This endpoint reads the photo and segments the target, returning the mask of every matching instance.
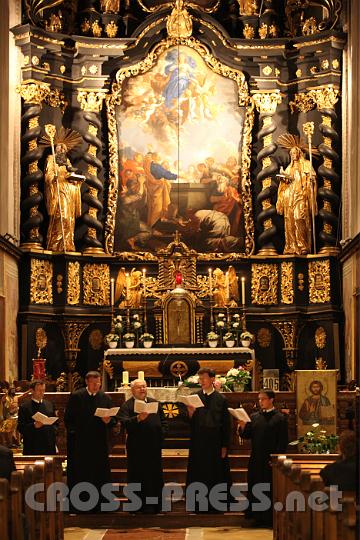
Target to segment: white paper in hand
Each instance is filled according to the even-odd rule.
[[[118,412],[120,408],[121,407],[115,407],[111,408],[97,408],[94,414],[96,416],[101,417],[99,418],[106,417],[110,417],[115,416]]]
[[[192,394],[194,395],[185,396],[181,396],[178,400],[188,406],[190,406],[196,408],[204,407],[204,405],[200,398],[198,394]]]
[[[242,408],[232,409],[234,408],[228,408],[229,411],[231,415],[235,417],[238,420],[246,422],[251,422],[251,420],[246,411]]]
[[[40,422],[45,425],[53,425],[58,419],[58,417],[49,417],[40,412],[36,412],[32,417],[35,421]]]
[[[158,403],[157,401],[151,402],[143,402],[145,401],[135,399],[134,410],[135,413],[139,414],[143,412],[145,412],[149,414],[156,414],[158,411]]]

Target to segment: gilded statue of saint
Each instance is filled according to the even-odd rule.
[[[55,148],[55,160],[53,154],[47,158],[45,172],[45,198],[46,206],[49,216],[49,222],[47,236],[47,249],[54,251],[75,251],[74,239],[75,219],[81,215],[81,182],[72,175],[73,171],[70,160],[67,157],[67,147],[65,143],[58,143]]]
[[[75,251],[74,241],[75,219],[81,215],[81,184],[85,177],[76,174],[66,154],[71,150],[83,142],[79,133],[63,127],[57,130],[54,125],[48,123],[45,127],[45,135],[40,138],[40,146],[52,147],[52,154],[47,158],[45,168],[45,201],[49,219],[46,245],[49,250],[61,252],[66,251]]]
[[[118,13],[120,9],[120,0],[100,0],[100,7],[102,12],[107,13]]]
[[[316,175],[310,161],[306,159],[300,142],[293,137],[293,145],[290,150],[290,154],[291,162],[285,170],[280,169],[280,184],[278,190],[278,196],[276,206],[277,213],[284,216],[285,234],[285,241],[284,254],[291,254],[304,255],[312,252],[312,217],[317,214],[316,193]],[[281,136],[289,141],[291,136]],[[278,142],[283,142],[280,136]],[[289,148],[284,143],[282,146]]]

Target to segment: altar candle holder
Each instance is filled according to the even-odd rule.
[[[111,333],[114,333],[115,329],[114,318],[114,288],[115,282],[114,278],[111,278],[111,319]]]
[[[144,268],[142,272],[143,276],[143,309],[144,315],[143,313],[144,325],[144,333],[147,333],[147,308],[146,289],[146,271]]]
[[[214,322],[213,303],[213,298],[212,279],[212,270],[210,267],[208,271],[209,275],[209,294],[210,314],[210,327],[211,331],[214,331]]]

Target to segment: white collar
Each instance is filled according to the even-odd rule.
[[[38,400],[34,398],[32,398],[32,402],[33,401],[37,403],[40,404],[44,401],[42,400]]]
[[[213,387],[212,389],[208,391],[202,390],[204,394],[209,396],[210,395],[215,391]]]
[[[97,393],[92,393],[88,390],[87,386],[86,388],[87,392],[89,396],[96,396]]]
[[[271,407],[273,408],[266,410],[262,410],[263,413],[267,413],[271,412],[275,410],[275,407]]]

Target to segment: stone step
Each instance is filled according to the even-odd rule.
[[[180,484],[184,484],[186,480],[186,472],[187,472],[185,468],[178,469],[172,468],[170,469],[164,468],[163,471],[164,482],[175,482]],[[118,483],[126,483],[126,476],[127,472],[126,468],[112,468],[111,471],[112,476],[112,481]],[[231,468],[231,477],[233,482],[245,482],[246,480],[247,468]]]

